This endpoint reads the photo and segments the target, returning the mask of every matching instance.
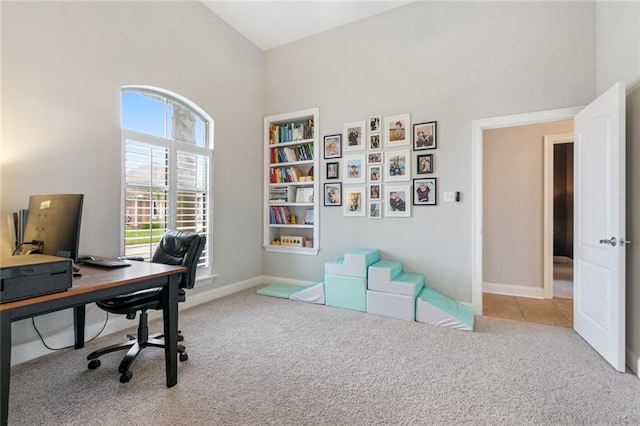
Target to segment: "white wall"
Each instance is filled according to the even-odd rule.
[[[261,198],[247,194],[260,194],[262,154],[263,59],[261,51],[198,2],[2,2],[1,27],[2,75],[2,142],[0,242],[3,256],[9,255],[6,214],[27,205],[29,195],[37,193],[85,193],[85,200],[80,247],[82,253],[112,256],[119,255],[120,239],[121,191],[120,88],[125,85],[138,84],[162,87],[186,97],[200,106],[215,120],[213,239],[214,273],[220,274],[211,287],[219,287],[262,275],[261,234]],[[71,311],[63,311],[38,320],[47,335],[70,325]],[[14,323],[14,343],[35,338],[29,324]],[[100,321],[105,314],[98,311],[90,322]]]
[[[438,149],[434,151],[435,176],[438,180],[439,201],[436,207],[414,206],[412,218],[384,218],[380,220],[344,217],[340,208],[326,207],[321,208],[321,251],[317,257],[265,253],[265,274],[321,281],[325,261],[339,257],[347,250],[362,247],[379,248],[384,258],[402,260],[407,271],[425,274],[426,283],[458,300],[471,302],[471,123],[473,119],[581,105],[593,99],[595,83],[595,7],[593,3],[553,2],[545,3],[417,2],[371,18],[265,52],[265,97],[267,114],[320,106],[321,136],[341,132],[344,123],[359,120],[375,114],[386,116],[409,112],[413,122],[438,120]],[[442,191],[462,191],[461,203],[442,203]]]
[[[573,121],[569,120],[549,123],[485,130],[483,140],[483,281],[494,284],[520,286],[542,289],[544,284],[543,280],[544,170],[544,136],[573,132]]]

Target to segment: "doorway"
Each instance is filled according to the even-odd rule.
[[[476,314],[483,315],[484,264],[484,244],[483,239],[484,225],[483,220],[484,210],[484,164],[483,160],[484,142],[484,131],[490,129],[496,129],[545,123],[572,119],[581,108],[564,108],[562,109],[490,118],[473,121],[472,146],[472,167],[473,185],[472,208],[473,215],[472,226],[472,304]],[[542,286],[519,285],[513,286],[501,287],[509,291],[505,295],[516,297],[526,296],[544,299],[544,291]],[[541,254],[537,265],[543,264]],[[514,289],[523,294],[513,294]],[[549,273],[553,269],[549,267]],[[539,231],[538,236],[543,232]],[[527,292],[534,292],[528,295]]]
[[[485,316],[557,326],[573,327],[572,278],[573,220],[573,120],[555,122],[532,124],[484,131],[483,169],[484,219],[483,226],[484,232],[483,249],[485,254],[483,300]]]

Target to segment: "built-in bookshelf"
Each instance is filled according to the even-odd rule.
[[[319,108],[314,108],[295,112],[268,116],[264,120],[264,234],[263,245],[266,251],[274,252],[316,255],[319,249],[319,208],[321,197],[319,190],[319,160],[320,156],[319,129]]]

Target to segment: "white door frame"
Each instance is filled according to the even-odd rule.
[[[543,277],[544,299],[553,299],[553,242],[554,238],[553,234],[554,224],[554,145],[574,142],[574,133],[559,134],[544,136],[544,167],[543,226]]]
[[[472,192],[471,196],[472,212],[472,294],[472,307],[477,315],[482,315],[483,271],[482,267],[483,259],[483,214],[483,130],[534,124],[573,119],[576,114],[583,109],[583,106],[543,111],[472,120],[472,145],[471,149],[472,165]]]

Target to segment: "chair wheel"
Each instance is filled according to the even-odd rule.
[[[90,361],[88,365],[88,368],[91,370],[97,369],[101,365],[101,361],[97,359]]]
[[[184,341],[184,336],[180,334],[179,334],[177,339],[178,341],[179,342]]]
[[[180,362],[184,362],[184,361],[188,360],[188,354],[185,352],[179,354],[179,358]]]
[[[126,383],[130,381],[132,377],[132,373],[130,371],[126,371],[121,375],[120,380],[121,383]]]

